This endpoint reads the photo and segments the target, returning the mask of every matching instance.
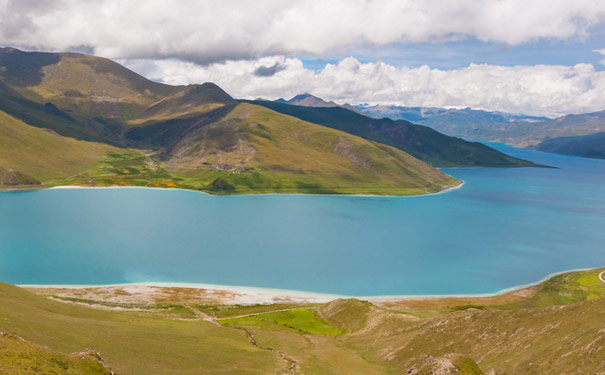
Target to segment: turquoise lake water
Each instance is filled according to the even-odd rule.
[[[456,294],[489,293],[536,281],[551,273],[570,269],[605,266],[605,161],[545,153],[499,145],[491,145],[512,155],[554,166],[560,169],[529,168],[515,169],[447,169],[443,171],[467,182],[462,188],[442,194],[416,197],[376,197],[277,195],[215,197],[192,191],[129,188],[50,190],[0,193],[0,280],[16,284],[105,284],[152,281],[202,283],[275,288],[350,295]]]

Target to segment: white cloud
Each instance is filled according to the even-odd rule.
[[[593,52],[598,53],[602,55],[605,55],[605,48],[603,49],[597,49],[593,50]],[[605,65],[605,59],[602,59],[599,61],[601,65]]]
[[[275,56],[251,60],[230,61],[203,66],[176,60],[150,60],[125,61],[126,65],[146,76],[172,84],[186,84],[213,81],[237,98],[287,98],[303,92],[309,92],[325,99],[343,103],[392,104],[414,106],[462,107],[549,116],[603,110],[605,101],[605,72],[595,70],[592,64],[579,64],[572,66],[539,65],[535,66],[501,66],[472,64],[464,68],[452,70],[441,70],[423,66],[418,68],[396,67],[382,62],[370,63],[361,63],[353,57],[345,58],[337,64],[329,64],[318,72],[305,68],[301,60],[282,56]],[[271,76],[259,76],[254,72],[261,66],[270,66],[278,65],[281,69]]]
[[[272,55],[319,55],[348,51],[361,46],[381,46],[396,42],[425,42],[476,38],[483,41],[503,42],[512,45],[548,38],[560,40],[586,37],[590,28],[605,19],[605,2],[600,0],[461,0],[457,1],[445,0],[420,1],[412,0],[371,1],[363,0],[306,0],[286,2],[279,0],[226,0],[180,1],[150,0],[140,1],[104,0],[0,0],[0,44],[48,50],[64,50],[82,46],[92,48],[95,54],[111,58],[175,58],[203,63]]]

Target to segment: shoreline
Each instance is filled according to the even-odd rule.
[[[0,192],[11,191],[27,191],[50,190],[88,189],[139,189],[162,190],[175,190],[188,192],[201,193],[208,196],[215,197],[227,197],[250,196],[313,196],[332,197],[365,197],[388,198],[408,198],[428,196],[443,194],[460,188],[467,183],[463,180],[458,179],[460,184],[442,190],[437,192],[412,195],[386,195],[364,194],[324,194],[302,193],[254,193],[232,194],[211,194],[205,191],[181,188],[152,187],[144,186],[122,186],[118,185],[106,186],[92,186],[70,185],[62,185],[49,187],[25,188],[20,189],[0,188]]]
[[[552,273],[535,282],[503,289],[494,293],[458,294],[401,295],[383,295],[365,296],[345,295],[273,288],[264,288],[260,287],[227,285],[200,283],[161,282],[143,282],[108,284],[20,284],[16,286],[27,289],[68,289],[72,290],[81,289],[134,289],[168,288],[195,289],[207,291],[211,294],[222,293],[228,293],[238,303],[246,304],[265,303],[273,303],[277,301],[287,301],[299,303],[324,303],[343,298],[354,298],[362,300],[381,302],[403,300],[424,300],[431,299],[435,300],[457,298],[487,298],[500,296],[536,286],[556,276],[572,272],[596,270],[604,267],[604,266],[574,269]]]

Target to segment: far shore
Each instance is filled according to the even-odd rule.
[[[42,285],[26,284],[17,286],[40,293],[44,291],[52,292],[71,291],[84,295],[101,295],[116,292],[120,295],[137,295],[143,298],[172,293],[180,291],[190,296],[196,296],[200,301],[229,305],[233,304],[244,305],[280,303],[324,303],[343,298],[354,298],[380,304],[402,301],[435,300],[468,299],[486,299],[504,296],[525,296],[542,283],[558,275],[579,271],[597,270],[603,267],[575,269],[550,274],[536,282],[505,289],[495,293],[475,294],[429,295],[396,295],[356,296],[320,293],[281,289],[194,283],[162,282],[147,282],[104,285]]]
[[[25,191],[71,189],[132,189],[175,190],[201,193],[206,195],[215,197],[232,196],[257,196],[280,195],[320,196],[349,197],[373,197],[396,198],[419,197],[442,194],[461,188],[466,183],[462,179],[459,184],[444,189],[437,192],[411,195],[386,195],[364,194],[341,194],[287,193],[253,193],[231,194],[218,195],[199,190],[180,188],[176,187],[172,188],[161,187],[112,185],[108,186],[67,185],[63,185],[48,187],[37,185],[29,187],[24,186],[16,187],[1,187],[0,191]]]

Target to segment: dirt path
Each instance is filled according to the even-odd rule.
[[[196,316],[198,318],[202,320],[218,326],[222,326],[215,318],[200,311],[194,308],[189,307],[189,311],[190,309]]]
[[[145,156],[149,164],[150,171],[151,170],[153,170],[153,165],[154,163],[150,156],[154,153],[146,153]]]
[[[250,342],[253,346],[257,348],[262,350],[266,350],[278,353],[281,359],[285,360],[288,364],[288,367],[290,375],[296,375],[296,361],[290,358],[283,352],[273,348],[267,347],[263,347],[258,344],[253,334],[250,330],[241,328],[233,327],[239,329],[245,331]]]
[[[244,315],[234,316],[221,318],[217,318],[218,321],[222,320],[226,320],[242,318],[253,316],[255,316],[277,312],[290,311],[294,310],[307,309],[319,309],[316,307],[304,307],[300,306],[302,307],[284,309],[274,310],[262,312],[246,314]]]
[[[599,280],[601,280],[604,284],[605,282],[605,271],[601,271],[603,272],[600,272],[598,276]]]

